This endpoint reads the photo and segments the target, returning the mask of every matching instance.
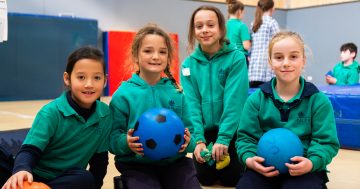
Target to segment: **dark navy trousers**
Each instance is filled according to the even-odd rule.
[[[53,189],[95,189],[95,181],[93,175],[89,171],[81,169],[74,168],[63,172],[63,173],[54,179],[49,180],[40,177],[33,173],[34,181],[38,182],[42,182],[46,184]],[[12,174],[12,170],[14,165],[14,160],[11,154],[5,149],[0,146],[0,186],[1,188]]]
[[[124,189],[201,189],[200,184],[196,177],[195,169],[191,158],[184,157],[168,165],[154,165],[136,164],[124,163],[116,162],[116,166],[117,170],[121,173],[121,178]]]
[[[328,178],[325,171],[309,173],[301,176],[291,176],[288,174],[286,174],[274,177],[266,177],[260,174],[255,171],[248,169],[244,174],[237,184],[236,189],[326,189],[326,182],[328,182]]]
[[[216,170],[216,166],[214,163],[211,167],[206,163],[198,163],[194,156],[193,159],[196,169],[197,173],[197,177],[200,183],[204,186],[210,186],[215,184],[219,184],[223,186],[230,187],[234,187],[239,180],[242,174],[244,169],[242,164],[238,160],[238,158],[235,147],[236,136],[231,141],[228,150],[230,158],[230,164],[226,167],[220,170]],[[215,130],[205,131],[205,138],[207,142],[207,146],[211,142],[215,143],[217,138],[218,130],[214,129]]]
[[[75,169],[70,169],[64,172],[60,175],[54,179],[50,180],[45,179],[38,176],[34,174],[34,180],[38,182],[42,182],[46,184],[52,189],[95,189],[95,181],[93,176],[89,171],[81,169],[79,169],[73,168]]]

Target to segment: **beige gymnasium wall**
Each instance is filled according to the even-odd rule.
[[[281,9],[293,9],[309,7],[327,5],[340,3],[353,2],[360,1],[360,0],[274,0],[276,8]],[[246,5],[251,6],[256,6],[257,2],[257,0],[239,0]],[[204,1],[215,2],[224,3],[227,1],[225,0],[201,0]]]

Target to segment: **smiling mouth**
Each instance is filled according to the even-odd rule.
[[[96,93],[94,92],[89,91],[87,92],[83,92],[83,94],[90,95]]]
[[[161,63],[148,63],[151,65],[161,65]]]

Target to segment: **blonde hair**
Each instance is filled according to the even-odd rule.
[[[271,39],[268,46],[268,50],[269,60],[271,59],[271,55],[274,44],[283,39],[287,38],[291,38],[298,42],[302,50],[301,52],[305,58],[305,45],[303,40],[299,34],[295,32],[291,31],[281,31],[277,33],[271,38]]]

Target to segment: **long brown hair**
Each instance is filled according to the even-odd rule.
[[[188,45],[187,49],[189,53],[194,50],[195,44],[195,26],[194,22],[195,16],[198,12],[202,10],[206,10],[213,11],[216,15],[218,19],[219,29],[221,33],[220,36],[220,41],[219,39],[220,45],[227,41],[225,37],[226,35],[225,19],[221,11],[217,8],[213,6],[205,5],[202,6],[198,7],[192,14],[189,25],[188,36]]]
[[[273,8],[274,6],[274,1],[272,0],[259,0],[257,4],[256,10],[255,13],[255,18],[253,24],[252,30],[255,34],[256,33],[262,24],[263,21],[262,20],[263,13]]]

